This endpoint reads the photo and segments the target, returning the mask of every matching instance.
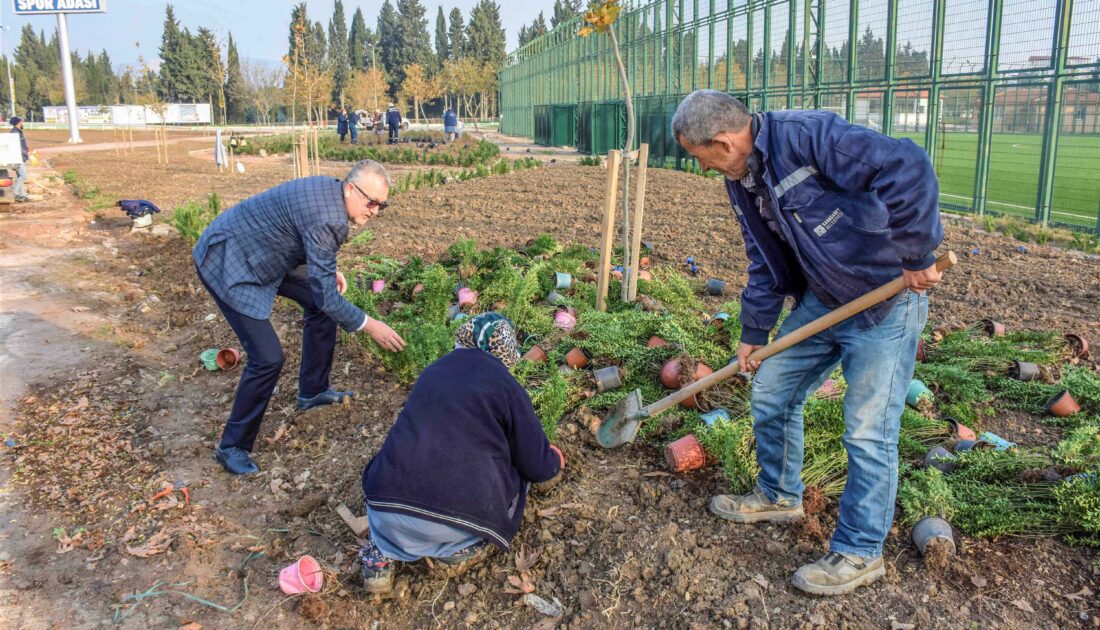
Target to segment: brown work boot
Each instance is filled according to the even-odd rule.
[[[721,518],[739,523],[770,522],[788,522],[798,520],[804,516],[804,510],[801,504],[793,507],[779,503],[772,503],[757,485],[751,493],[744,495],[717,495],[712,498],[709,507],[711,513]]]
[[[802,566],[797,570],[792,579],[792,584],[801,590],[810,594],[830,596],[846,594],[865,584],[870,584],[886,574],[885,567],[882,557],[872,558],[864,558],[837,552],[830,552],[816,562]]]

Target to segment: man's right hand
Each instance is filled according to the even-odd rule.
[[[740,369],[745,372],[754,372],[760,367],[761,361],[756,360],[750,361],[749,356],[755,351],[765,346],[760,345],[754,345],[741,342],[737,351],[737,358]]]
[[[405,346],[405,341],[390,327],[381,320],[370,318],[362,330],[368,334],[381,346],[385,349],[392,352],[400,352]]]

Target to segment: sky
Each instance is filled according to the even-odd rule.
[[[295,0],[178,0],[172,3],[178,20],[193,32],[200,26],[210,28],[223,38],[231,31],[242,57],[275,63],[286,53],[289,18]],[[106,0],[107,13],[68,15],[71,48],[84,53],[106,49],[116,68],[136,64],[140,55],[149,63],[157,58],[167,1],[161,0]],[[533,19],[541,9],[549,20],[554,0],[497,0],[508,39],[508,51],[515,49],[519,28]],[[10,53],[17,44],[19,31],[29,22],[36,30],[45,30],[48,38],[57,26],[56,16],[14,16],[12,0],[0,0],[0,21],[11,29],[3,32],[4,51]],[[438,7],[442,5],[446,16],[454,6],[460,7],[466,21],[477,0],[423,0],[434,47],[434,28]],[[375,28],[382,0],[343,0],[348,24],[357,7],[362,8],[368,27]],[[311,20],[328,24],[333,4],[332,0],[307,0],[308,12]]]

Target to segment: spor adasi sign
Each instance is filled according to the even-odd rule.
[[[62,13],[97,13],[106,11],[106,0],[13,0],[15,14],[28,15]]]

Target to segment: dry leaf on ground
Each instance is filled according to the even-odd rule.
[[[149,538],[144,544],[137,546],[126,545],[125,548],[128,553],[136,557],[145,558],[167,551],[172,541],[172,537],[164,529]]]

